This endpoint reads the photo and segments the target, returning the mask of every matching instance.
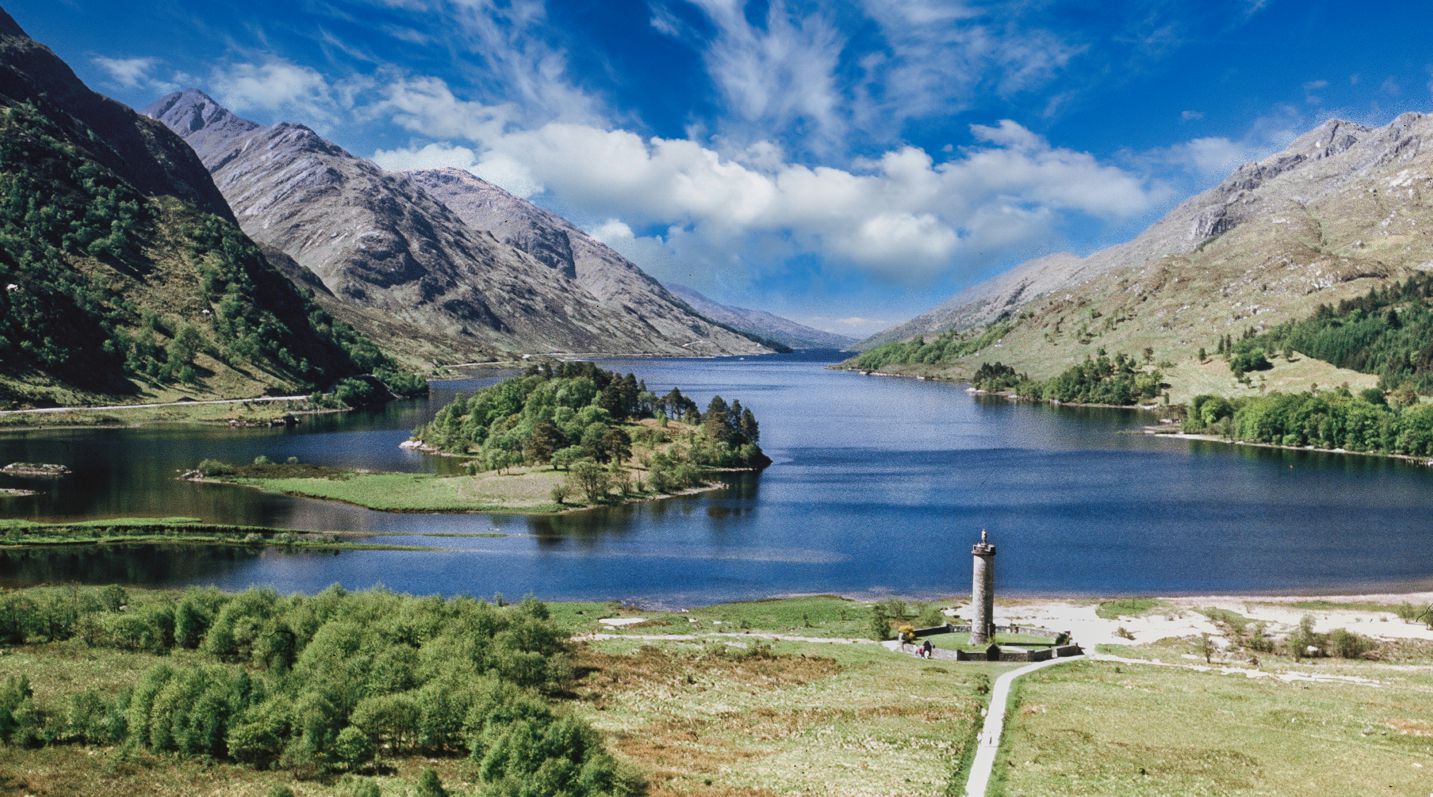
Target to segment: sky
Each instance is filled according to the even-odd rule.
[[[139,108],[178,88],[198,87],[247,119],[301,123],[388,169],[460,167],[566,216],[662,280],[686,285],[727,303],[769,310],[817,327],[861,337],[909,318],[1026,259],[1063,250],[1082,254],[1129,239],[1188,196],[1214,185],[1240,164],[1275,153],[1300,133],[1333,116],[1376,126],[1433,104],[1433,4],[1270,0],[1019,2],[951,0],[179,0],[0,0],[26,31],[58,52],[92,88]]]

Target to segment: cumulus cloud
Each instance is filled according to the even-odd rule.
[[[1011,120],[971,127],[975,143],[938,162],[926,151],[908,146],[841,168],[790,163],[773,144],[748,150],[752,159],[725,155],[689,139],[645,138],[627,130],[556,121],[530,129],[503,129],[486,106],[462,103],[436,81],[410,81],[441,101],[407,104],[410,115],[399,121],[413,130],[441,131],[463,143],[432,143],[374,153],[375,161],[388,168],[462,167],[522,195],[545,194],[579,218],[610,219],[595,229],[619,251],[653,253],[698,241],[726,254],[757,241],[811,253],[882,276],[917,282],[950,269],[964,258],[988,257],[1047,233],[1054,214],[1077,213],[1122,220],[1148,211],[1163,195],[1140,178],[1082,152],[1052,146],[1045,139]],[[632,228],[665,228],[665,234],[642,236]]]
[[[258,62],[234,62],[216,68],[212,74],[210,82],[218,100],[231,109],[240,112],[261,112],[271,114],[292,113],[300,118],[322,120],[329,118],[335,105],[332,89],[322,75],[314,69],[296,64],[277,57],[269,56]]]

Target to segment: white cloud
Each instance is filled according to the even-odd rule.
[[[291,113],[302,119],[329,120],[335,103],[331,89],[322,75],[312,68],[298,65],[277,57],[270,56],[259,62],[236,62],[218,67],[213,71],[210,82],[218,100],[231,109],[241,113],[257,111],[272,114]]]
[[[1313,120],[1304,112],[1291,106],[1281,106],[1256,119],[1242,135],[1237,137],[1211,136],[1197,138],[1131,156],[1130,160],[1151,171],[1174,169],[1184,174],[1191,190],[1201,190],[1226,177],[1241,165],[1262,159],[1284,148],[1303,131],[1313,126]]]
[[[95,56],[90,61],[105,74],[106,81],[116,87],[127,90],[143,90],[159,94],[168,93],[179,89],[182,85],[194,82],[193,78],[183,73],[173,72],[166,78],[160,76],[162,60],[152,57],[113,58],[102,56]]]
[[[729,110],[745,123],[762,130],[784,130],[801,123],[810,134],[831,145],[842,138],[845,123],[840,108],[842,100],[835,75],[845,40],[833,23],[819,13],[801,15],[791,12],[782,0],[773,0],[768,7],[764,27],[758,27],[747,20],[744,4],[726,0],[690,0],[705,13],[717,30],[704,55],[708,71],[727,103]]]
[[[1037,134],[1010,120],[971,127],[976,144],[954,152],[938,163],[924,150],[907,146],[842,168],[796,164],[785,160],[779,147],[765,141],[732,158],[689,139],[644,138],[630,131],[555,121],[533,128],[507,128],[494,108],[457,99],[439,79],[395,81],[380,107],[410,130],[436,133],[463,143],[432,143],[374,153],[374,160],[387,168],[463,167],[522,196],[542,194],[575,217],[607,220],[595,228],[608,243],[647,267],[661,250],[674,262],[705,246],[704,262],[753,255],[752,246],[788,255],[805,252],[873,274],[915,282],[1045,237],[1062,214],[1079,213],[1122,220],[1144,213],[1163,196],[1139,178],[1081,152],[1054,147]],[[661,236],[635,234],[634,227],[667,229]]]
[[[149,83],[152,70],[157,66],[159,60],[149,57],[121,58],[112,58],[97,56],[92,59],[93,63],[103,71],[114,84],[127,89],[139,88]]]
[[[1203,112],[1194,110],[1185,110],[1181,112],[1180,118],[1182,122],[1198,121],[1203,119],[1205,114]]]

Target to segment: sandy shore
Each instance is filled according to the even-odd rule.
[[[1160,607],[1141,615],[1106,619],[1095,613],[1100,602],[1088,600],[1032,600],[996,605],[996,624],[1032,625],[1071,633],[1075,640],[1088,648],[1102,644],[1149,644],[1167,638],[1195,637],[1204,632],[1223,642],[1223,633],[1199,609],[1223,609],[1265,624],[1270,635],[1279,635],[1294,629],[1305,615],[1313,618],[1315,630],[1322,633],[1340,628],[1382,640],[1433,640],[1433,627],[1400,619],[1393,611],[1378,611],[1367,604],[1394,606],[1404,603],[1427,606],[1433,603],[1433,592],[1326,596],[1186,596],[1159,599]],[[968,618],[969,606],[960,608],[958,615]],[[1317,608],[1303,608],[1307,604],[1326,604]],[[1120,635],[1121,628],[1130,636]]]

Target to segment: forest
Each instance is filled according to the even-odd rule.
[[[428,446],[447,453],[473,456],[484,470],[500,470],[520,465],[547,465],[583,477],[600,475],[598,470],[621,471],[636,447],[648,451],[644,461],[649,485],[658,492],[670,492],[701,483],[712,468],[762,468],[771,463],[759,447],[760,429],[754,414],[736,399],[729,403],[719,396],[713,397],[704,411],[676,387],[659,397],[632,374],[620,375],[586,362],[552,362],[532,366],[523,374],[457,399],[440,409],[431,422],[415,430],[414,437]],[[606,490],[592,484],[591,495],[605,495]]]
[[[1378,375],[1384,391],[1410,389],[1420,394],[1433,393],[1433,310],[1428,305],[1433,293],[1433,275],[1416,274],[1403,281],[1372,289],[1366,295],[1342,301],[1337,305],[1321,305],[1312,317],[1282,324],[1262,334],[1249,336],[1238,343],[1220,342],[1236,353],[1257,347],[1270,354],[1298,352],[1351,370]]]
[[[1372,388],[1356,394],[1341,388],[1337,390],[1269,395],[1235,399],[1206,395],[1197,396],[1190,403],[1183,424],[1184,432],[1210,434],[1234,440],[1297,447],[1307,446],[1361,452],[1433,457],[1433,405],[1388,400],[1380,390]]]
[[[506,607],[468,598],[418,598],[379,590],[348,592],[336,585],[314,596],[281,596],[269,588],[226,594],[213,589],[131,594],[115,585],[99,588],[41,588],[0,593],[0,648],[77,641],[87,647],[146,652],[166,658],[116,693],[79,690],[62,702],[43,702],[24,673],[11,673],[0,685],[0,742],[20,746],[108,746],[283,770],[298,779],[327,779],[379,771],[393,756],[467,757],[474,763],[481,795],[620,795],[641,793],[642,779],[614,761],[594,728],[556,707],[554,697],[569,686],[573,675],[570,645],[541,602],[531,599]]]
[[[360,333],[329,315],[276,271],[234,224],[169,199],[149,199],[65,138],[65,132],[29,104],[0,109],[0,287],[0,370],[17,376],[36,371],[86,390],[119,395],[137,392],[136,381],[159,385],[196,385],[207,375],[196,359],[202,353],[242,369],[254,366],[289,383],[329,390],[342,380],[368,373],[402,396],[426,387],[420,377],[405,372]],[[186,267],[178,270],[156,261],[156,247],[177,243]]]

